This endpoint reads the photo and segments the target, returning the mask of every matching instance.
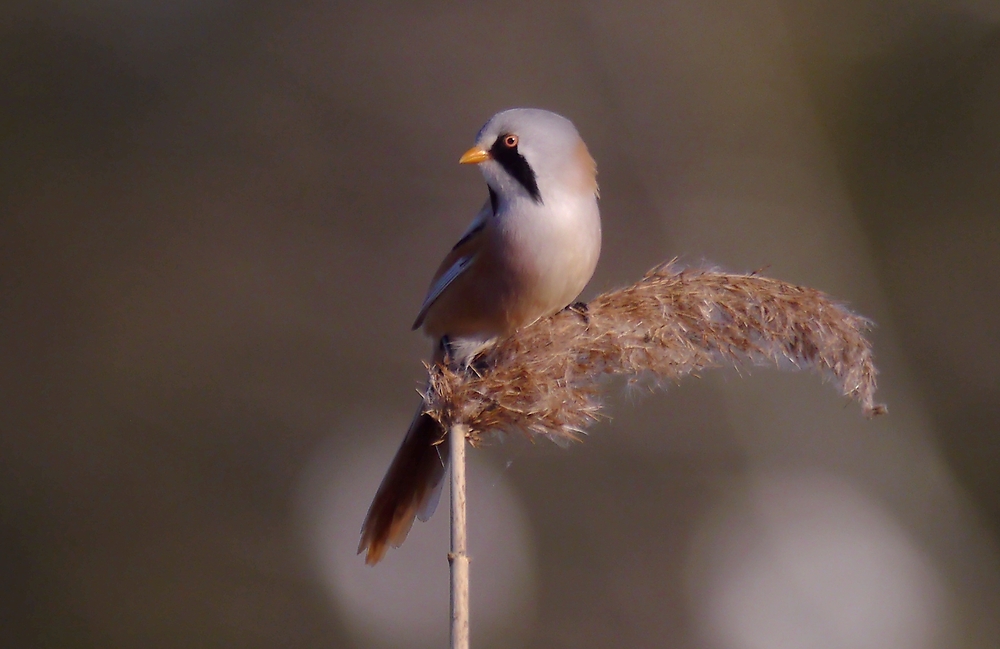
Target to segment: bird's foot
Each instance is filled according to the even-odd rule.
[[[582,301],[577,301],[563,309],[575,313],[581,317],[585,324],[589,325],[590,322],[588,313],[589,309],[588,304]]]

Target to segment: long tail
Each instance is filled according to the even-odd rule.
[[[362,527],[358,553],[366,551],[366,564],[373,565],[383,559],[389,544],[398,548],[405,539],[416,516],[427,521],[436,506],[448,461],[448,444],[441,444],[444,432],[436,421],[424,413],[422,404],[377,491]]]

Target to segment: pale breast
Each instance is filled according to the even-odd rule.
[[[542,204],[527,200],[505,206],[484,227],[474,259],[426,311],[422,327],[428,335],[438,339],[442,336],[482,338],[507,335],[519,328],[562,309],[576,299],[592,276],[599,256],[601,243],[600,218],[595,196],[576,191],[564,195],[550,194]]]

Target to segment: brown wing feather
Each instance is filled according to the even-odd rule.
[[[443,479],[447,462],[448,445],[440,443],[443,437],[443,431],[435,420],[423,413],[422,403],[376,494],[363,524],[358,553],[366,551],[366,564],[374,565],[382,559],[390,544],[394,547],[399,547],[405,539],[417,514],[423,509]]]
[[[431,282],[423,303],[411,329],[417,329],[422,325],[428,311],[448,287],[438,285],[447,272],[463,259],[471,261],[481,251],[485,239],[483,235],[488,223],[488,219],[492,216],[492,209],[488,200],[468,229],[441,262]]]

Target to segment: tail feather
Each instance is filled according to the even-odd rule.
[[[362,527],[358,553],[366,551],[366,564],[374,565],[384,557],[389,545],[399,547],[405,539],[416,515],[425,521],[433,511],[439,496],[448,459],[448,445],[440,443],[445,433],[435,420],[423,412],[422,404],[376,493]]]

